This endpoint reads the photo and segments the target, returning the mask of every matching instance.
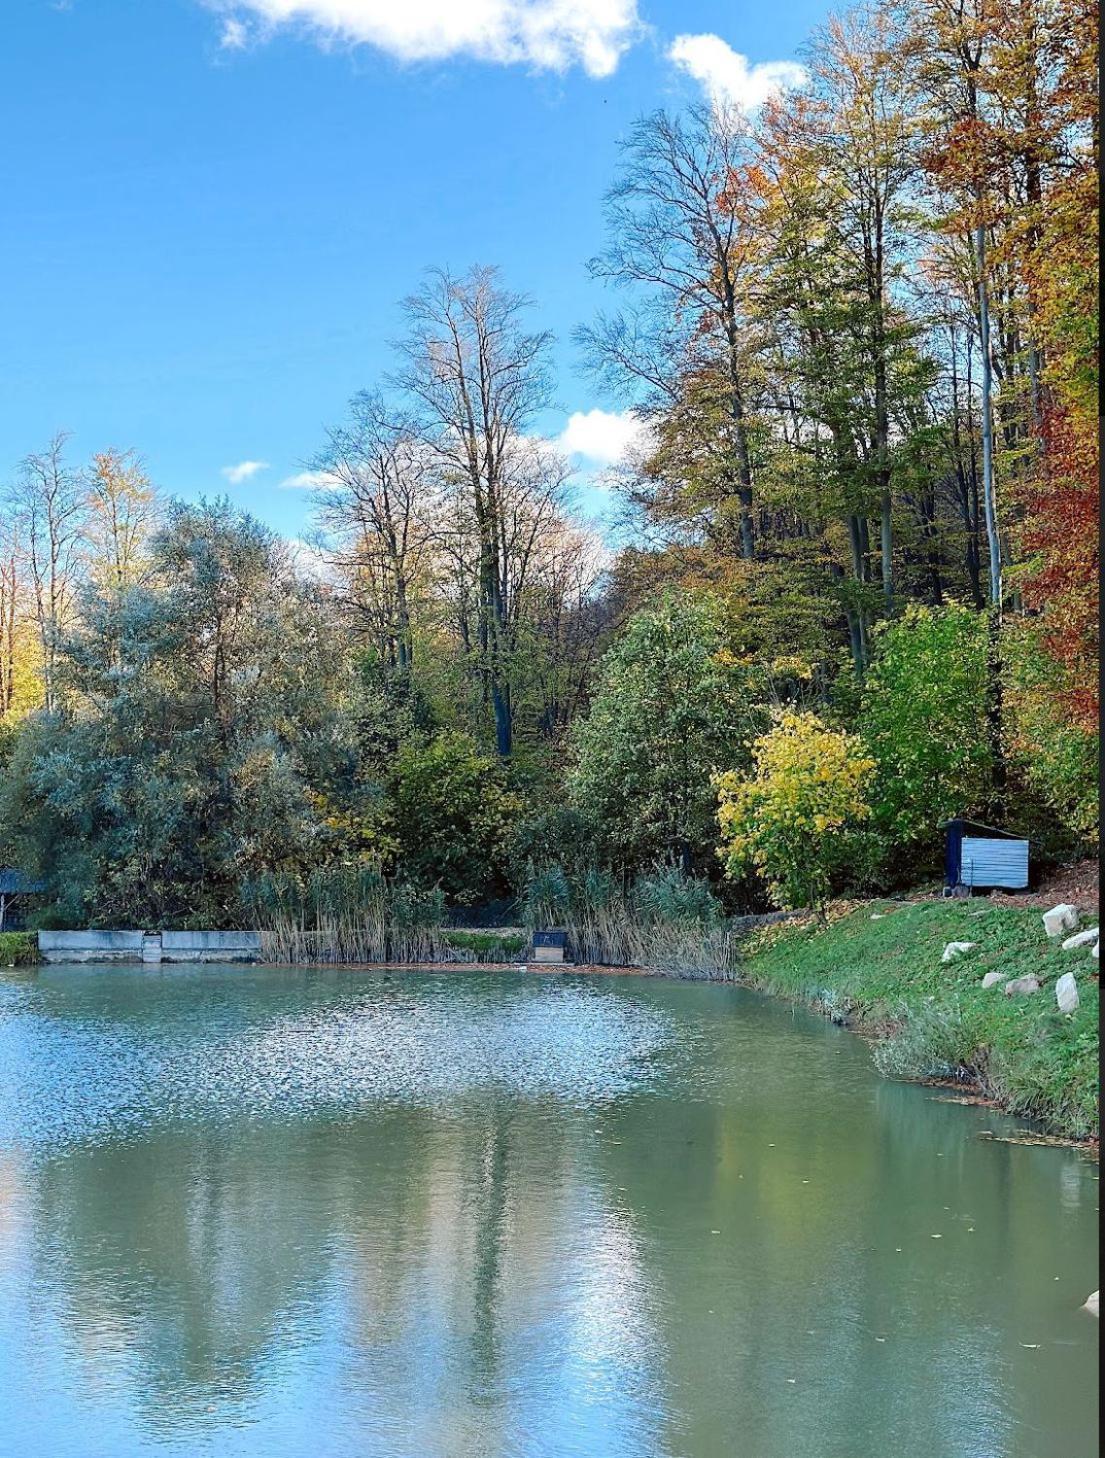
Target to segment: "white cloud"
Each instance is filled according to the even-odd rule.
[[[298,489],[309,490],[318,488],[332,483],[335,479],[329,472],[305,470],[284,478],[278,483],[280,489],[287,489],[294,490]]]
[[[231,16],[224,20],[220,40],[220,47],[224,49],[244,49],[249,41],[249,32],[247,26],[238,18]]]
[[[629,448],[641,440],[645,430],[644,424],[630,412],[608,412],[597,408],[584,412],[574,412],[556,442],[566,453],[582,457],[598,466],[609,466],[623,460]]]
[[[237,464],[221,468],[221,473],[231,485],[237,485],[249,479],[261,471],[268,469],[268,463],[263,461],[245,460]]]
[[[779,61],[750,65],[747,57],[733,50],[724,40],[713,34],[683,35],[677,36],[668,51],[669,59],[699,82],[714,107],[734,107],[744,112],[755,111],[773,94],[785,89],[802,86],[808,78],[805,68],[795,62]]]
[[[564,70],[577,64],[594,77],[609,76],[641,30],[636,0],[203,0],[241,26],[241,40],[246,39],[244,16],[254,20],[261,35],[283,26],[295,26],[324,43],[369,44],[404,62],[431,61],[461,55],[498,64],[524,63],[539,69]]]

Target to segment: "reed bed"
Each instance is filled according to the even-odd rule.
[[[531,872],[522,902],[523,919],[528,928],[559,927],[567,932],[569,957],[579,962],[615,966],[639,966],[691,978],[730,979],[734,974],[736,944],[721,907],[705,880],[686,875],[678,867],[664,866],[628,885],[604,871],[592,869],[575,878],[556,864]]]
[[[447,945],[444,898],[440,890],[424,891],[387,876],[372,866],[343,866],[318,870],[304,881],[288,875],[269,874],[248,885],[244,894],[245,907],[261,937],[262,953],[266,961],[282,963],[412,963],[470,959]]]

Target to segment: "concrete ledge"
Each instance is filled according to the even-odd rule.
[[[43,931],[38,934],[39,953],[44,961],[50,963],[105,963],[214,962],[259,961],[261,954],[260,933],[249,931],[206,931],[172,932],[147,934],[140,930],[104,930],[100,931]]]
[[[107,930],[103,931],[42,931],[38,933],[39,952],[45,962],[138,962],[142,960],[144,933],[140,930]]]
[[[185,931],[181,932],[162,932],[161,937],[161,953],[163,961],[259,961],[261,954],[261,938],[257,931]]]

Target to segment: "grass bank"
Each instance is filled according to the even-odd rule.
[[[992,1099],[1011,1112],[1041,1120],[1051,1132],[1079,1139],[1098,1136],[1099,988],[1089,948],[1066,952],[1045,937],[1039,909],[1016,909],[974,901],[909,903],[875,902],[831,915],[827,926],[809,920],[766,927],[745,940],[739,978],[748,985],[811,1005],[873,1039],[876,1063],[886,1076],[907,1079],[954,1079]],[[982,978],[993,970],[1006,979],[1032,974],[1042,982],[1040,992],[1025,998],[1006,998],[1001,985],[983,990]],[[1057,977],[1068,970],[1076,974],[1081,1005],[1071,1017],[1058,1012],[1054,988]],[[958,961],[941,963],[943,948],[951,941],[976,942],[978,947]]]

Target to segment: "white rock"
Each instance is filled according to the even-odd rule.
[[[974,942],[951,942],[946,945],[941,958],[943,963],[948,963],[965,955],[979,945]]]
[[[1079,920],[1079,912],[1077,907],[1071,904],[1061,903],[1043,914],[1043,921],[1046,933],[1049,937],[1056,937],[1067,931],[1072,931],[1078,928]]]
[[[1096,941],[1091,950],[1091,956],[1095,959],[1099,959],[1099,943]]]
[[[1093,928],[1077,932],[1063,941],[1062,950],[1071,950],[1086,946],[1097,941],[1099,934],[1098,926]]]
[[[988,989],[1002,982],[1003,980],[1003,973],[996,971],[991,971],[983,977],[981,985],[983,989]]]
[[[1070,1014],[1076,1011],[1079,1005],[1079,996],[1074,974],[1069,972],[1064,974],[1058,979],[1055,989],[1057,1003],[1060,1011],[1065,1014]]]
[[[1093,1291],[1084,1304],[1083,1309],[1087,1310],[1095,1317],[1099,1317],[1099,1291]]]
[[[1004,987],[1005,996],[1026,996],[1034,994],[1039,990],[1040,984],[1037,978],[1031,975],[1027,975],[1008,981]]]

